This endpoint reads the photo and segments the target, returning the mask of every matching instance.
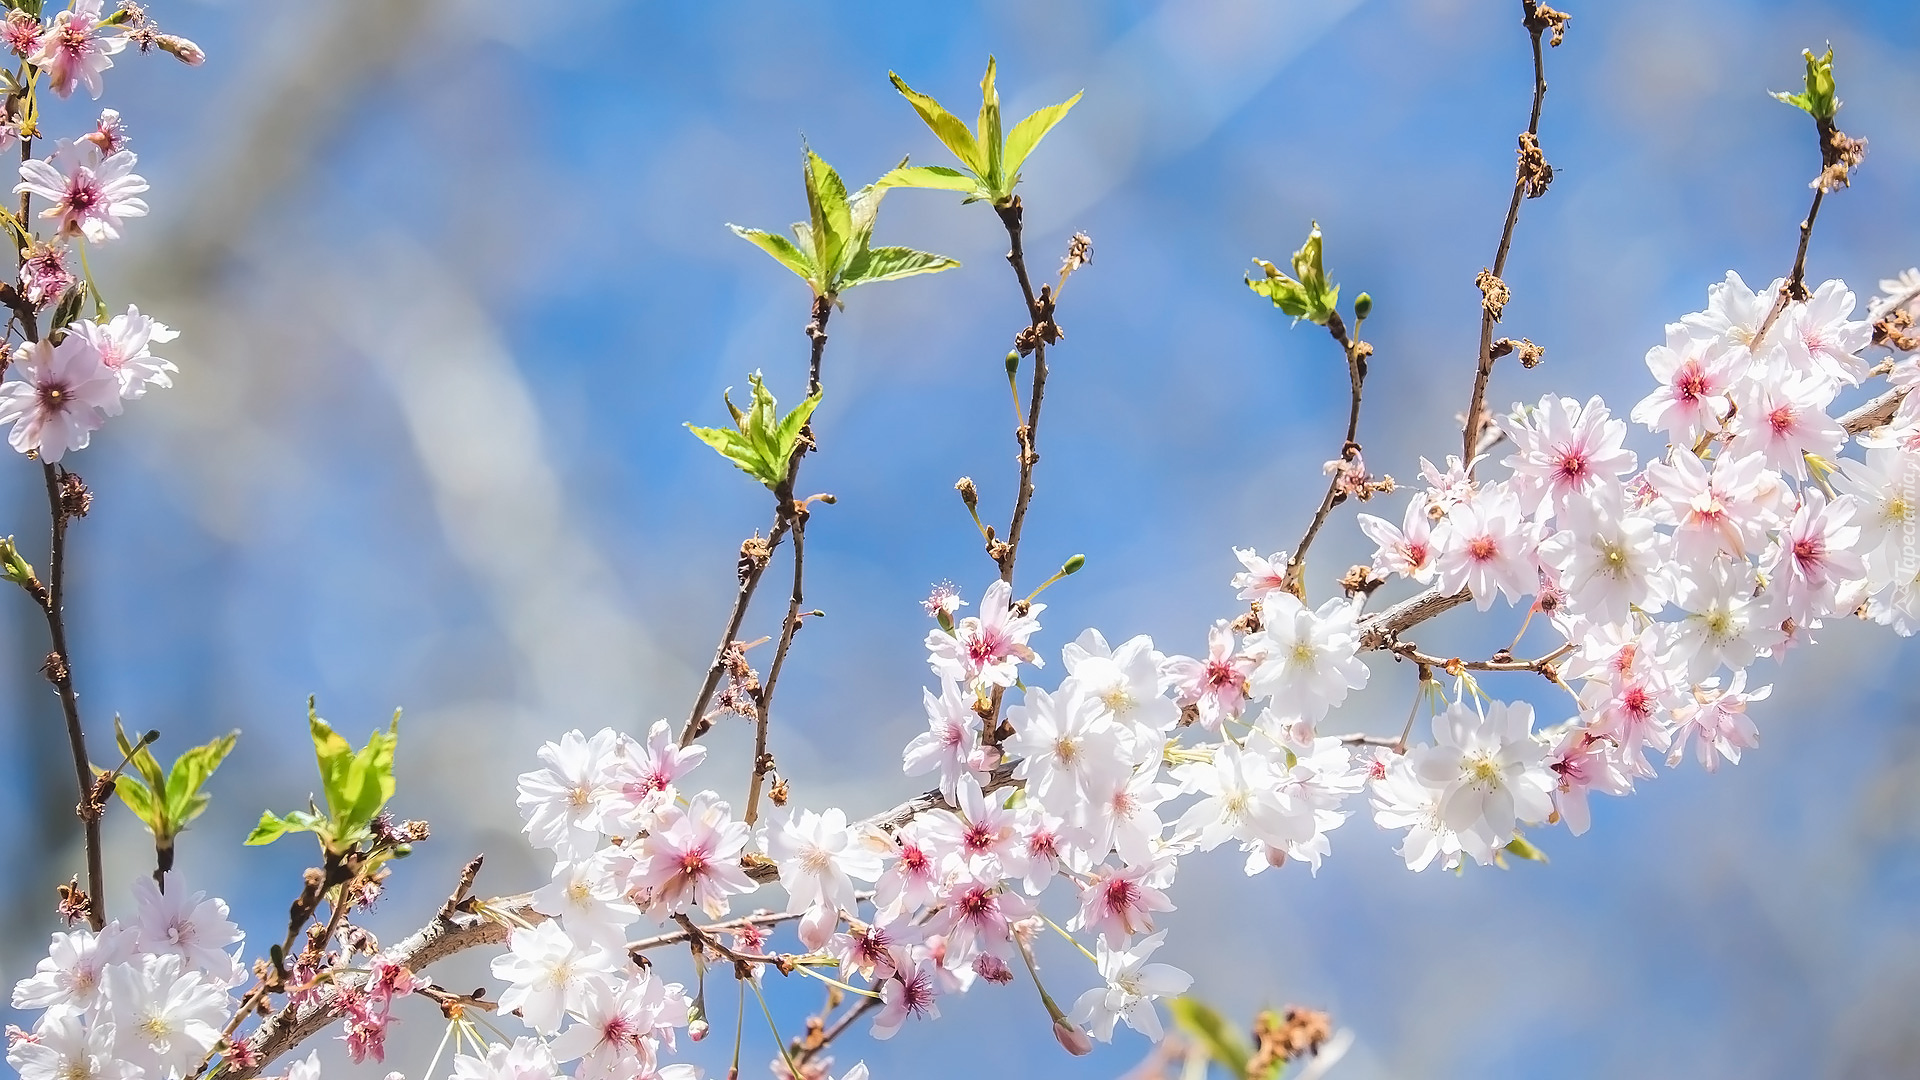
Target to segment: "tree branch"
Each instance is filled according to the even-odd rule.
[[[1347,363],[1350,381],[1350,406],[1345,438],[1339,460],[1343,462],[1360,451],[1357,436],[1364,381],[1367,374],[1367,359],[1372,350],[1364,342],[1349,339],[1342,317],[1335,310],[1326,324],[1328,332],[1341,347]],[[1286,583],[1296,596],[1304,600],[1304,565],[1307,552],[1334,507],[1346,498],[1341,492],[1342,472],[1336,468],[1322,502],[1289,560]]]
[[[1464,422],[1462,462],[1470,469],[1484,428],[1485,396],[1494,361],[1493,330],[1505,302],[1504,269],[1510,251],[1522,198],[1543,195],[1553,173],[1538,151],[1539,124],[1547,86],[1544,73],[1542,33],[1553,30],[1553,44],[1558,45],[1565,16],[1534,0],[1522,0],[1523,23],[1530,32],[1534,75],[1532,106],[1527,131],[1520,138],[1520,161],[1496,256],[1490,271],[1492,283],[1487,285],[1483,273],[1483,307],[1477,368],[1469,406]],[[1497,298],[1492,290],[1499,289]]]
[[[801,462],[813,443],[811,422],[803,428],[802,436],[793,453],[784,482],[775,493],[776,505],[774,521],[770,528],[765,557],[743,560],[744,570],[729,619],[699,693],[682,730],[679,745],[688,746],[706,731],[705,713],[727,664],[728,653],[736,640],[750,603],[774,551],[794,523],[793,492]],[[825,330],[833,305],[830,296],[816,296],[811,307],[811,318],[805,330],[811,341],[808,396],[819,391],[822,360],[827,341]],[[760,721],[764,727],[764,709]]]

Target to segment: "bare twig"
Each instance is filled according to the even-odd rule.
[[[1534,78],[1532,106],[1526,133],[1520,137],[1521,159],[1497,251],[1490,273],[1483,274],[1484,290],[1478,362],[1470,403],[1464,422],[1462,461],[1471,469],[1484,424],[1485,396],[1494,361],[1493,330],[1504,302],[1505,286],[1501,281],[1523,198],[1541,194],[1552,174],[1542,158],[1537,166],[1529,161],[1529,156],[1538,157],[1539,124],[1546,90],[1542,35],[1552,29],[1554,45],[1559,43],[1561,17],[1558,24],[1552,17],[1559,14],[1534,0],[1522,0],[1523,22],[1531,37]],[[1495,288],[1500,294],[1496,303]]]
[[[1350,382],[1350,409],[1341,455],[1342,460],[1360,451],[1357,436],[1364,381],[1367,374],[1367,361],[1372,349],[1356,338],[1350,341],[1342,317],[1336,311],[1331,313],[1327,325],[1328,332],[1341,347],[1347,363]],[[1304,565],[1307,552],[1326,520],[1332,508],[1345,499],[1341,493],[1342,473],[1336,470],[1330,479],[1326,494],[1290,558],[1287,571],[1287,584],[1294,593],[1304,599]]]
[[[1033,291],[1025,262],[1023,243],[1023,206],[1017,196],[1007,204],[995,208],[1009,237],[1009,250],[1006,257],[1016,275],[1029,317],[1028,333],[1022,336],[1032,345],[1033,367],[1026,422],[1015,431],[1019,450],[1019,486],[1004,545],[995,556],[1002,580],[1011,584],[1024,524],[1033,493],[1033,471],[1038,459],[1037,434],[1048,374],[1046,351],[1048,343],[1059,335],[1053,320],[1053,304],[1049,285],[1043,285],[1038,295]]]
[[[776,508],[766,547],[766,556],[744,564],[741,578],[727,626],[721,637],[714,657],[680,736],[680,746],[690,745],[706,730],[705,713],[727,664],[728,654],[738,635],[752,598],[769,563],[771,554],[795,523],[793,492],[801,461],[813,444],[810,421],[793,452],[784,481],[775,492]],[[814,299],[806,332],[811,342],[809,369],[809,396],[819,391],[822,358],[827,341],[825,329],[832,310],[832,299],[826,296],[818,296]],[[760,721],[763,734],[765,721],[763,709]]]

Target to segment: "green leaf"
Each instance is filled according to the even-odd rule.
[[[948,257],[900,246],[888,246],[865,251],[849,266],[842,284],[843,289],[858,285],[938,272],[958,267],[961,263]]]
[[[1517,833],[1514,838],[1505,846],[1504,850],[1520,858],[1545,864],[1549,861],[1545,853],[1535,845]]]
[[[822,158],[809,149],[805,153],[805,178],[810,214],[810,232],[813,243],[813,263],[830,279],[843,263],[853,231],[847,191],[840,177]]]
[[[398,784],[394,776],[394,759],[397,748],[400,713],[397,709],[388,730],[373,732],[366,746],[354,753],[347,765],[344,787],[347,802],[333,811],[334,822],[342,835],[353,834],[369,825],[395,793]]]
[[[1174,1023],[1208,1051],[1209,1055],[1233,1077],[1245,1077],[1251,1052],[1236,1028],[1209,1006],[1197,999],[1182,996],[1172,999],[1167,1004]]]
[[[821,399],[821,394],[812,395],[783,418],[778,415],[776,399],[765,386],[761,374],[756,371],[749,376],[753,399],[744,415],[727,399],[728,407],[734,418],[735,429],[703,428],[687,424],[690,431],[770,489],[777,489],[784,481],[801,430]]]
[[[1081,98],[1083,93],[1077,93],[1065,102],[1038,110],[1016,124],[1007,137],[1004,152],[1004,169],[1015,183],[1018,179],[1020,169],[1031,152],[1051,129],[1060,122]]]
[[[317,715],[315,697],[309,696],[309,727],[329,814],[337,818],[343,809],[351,800],[346,787],[346,775],[351,766],[354,752],[350,744]]]
[[[201,746],[189,749],[180,755],[168,773],[165,790],[165,805],[168,818],[175,832],[182,828],[206,806],[208,799],[202,788],[213,773],[232,750],[239,734],[237,730]]]
[[[136,751],[134,741],[130,739],[125,731],[120,717],[116,714],[114,721],[117,748],[122,756],[128,758],[129,762],[146,780],[146,786],[156,792],[164,791],[165,779],[158,762],[148,746],[140,746]]]
[[[961,120],[943,107],[932,97],[915,91],[896,74],[890,71],[889,78],[893,86],[905,97],[940,141],[969,169],[978,174],[986,173],[986,161],[978,141]]]
[[[979,198],[990,197],[980,180],[970,173],[943,166],[896,167],[874,183],[876,188],[902,187],[958,191]]]
[[[997,204],[1012,194],[1004,169],[1004,143],[999,100],[996,83],[996,60],[991,54],[981,84],[982,102],[977,125],[977,141],[983,150],[985,159],[982,175]]]
[[[1806,67],[1803,91],[1799,93],[1773,92],[1772,96],[1781,101],[1802,109],[1817,119],[1832,119],[1841,103],[1836,98],[1836,87],[1832,69],[1833,51],[1830,45],[1825,54],[1817,57],[1809,50],[1803,50]]]
[[[116,778],[115,792],[133,813],[157,836],[161,834],[165,824],[161,815],[163,808],[157,806],[150,789],[138,779],[130,775],[122,774]]]
[[[77,319],[86,291],[85,283],[78,283],[65,291],[57,301],[49,327],[53,330],[62,330]]]
[[[294,811],[282,817],[265,810],[259,822],[243,843],[249,846],[257,846],[271,843],[288,833],[309,832],[320,835],[324,842],[329,836],[328,823],[326,818],[318,814],[304,811]]]
[[[1302,247],[1289,258],[1294,276],[1289,276],[1272,263],[1259,259],[1254,260],[1263,270],[1263,278],[1247,278],[1247,284],[1252,290],[1270,298],[1278,308],[1297,319],[1305,318],[1319,325],[1325,325],[1333,315],[1338,305],[1339,287],[1328,282],[1322,263],[1322,234],[1315,223]]]
[[[784,237],[777,234],[758,229],[746,228],[729,223],[727,227],[740,237],[758,246],[810,284],[816,285],[816,272],[808,255]]]

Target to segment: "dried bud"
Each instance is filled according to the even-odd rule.
[[[1476,277],[1476,284],[1483,296],[1483,310],[1495,321],[1499,321],[1503,314],[1505,304],[1510,300],[1511,294],[1507,285],[1489,269],[1483,268]]]
[[[1076,232],[1070,240],[1068,250],[1062,266],[1063,277],[1091,263],[1092,240],[1089,235],[1083,232]]]
[[[61,513],[68,518],[85,517],[91,508],[92,495],[80,477],[74,473],[62,471],[59,487]]]
[[[970,477],[962,477],[956,483],[955,488],[959,493],[964,503],[970,511],[977,511],[978,495],[977,487]]]
[[[1545,159],[1536,135],[1531,132],[1524,132],[1519,135],[1517,179],[1523,186],[1526,197],[1530,199],[1544,195],[1554,176],[1553,168]]]
[[[92,902],[88,894],[80,888],[77,876],[71,879],[69,883],[58,886],[57,891],[58,897],[57,914],[70,926],[91,918]]]

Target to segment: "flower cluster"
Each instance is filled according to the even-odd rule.
[[[22,161],[15,191],[40,208],[36,219],[51,224],[51,237],[22,236],[19,284],[7,292],[14,315],[35,321],[50,307],[54,324],[0,359],[0,368],[17,376],[0,384],[0,424],[10,424],[9,445],[51,464],[88,445],[92,432],[151,387],[170,387],[174,365],[150,351],[176,338],[178,333],[132,307],[113,317],[85,265],[84,248],[119,239],[128,219],[146,216],[148,183],[139,174],[119,112],[108,108],[82,136],[59,141],[50,155]],[[194,63],[200,56],[197,45],[159,32],[137,7],[129,5],[103,19],[100,0],[78,0],[43,24],[21,10],[11,10],[0,24],[0,43],[45,75],[52,91],[64,99],[83,85],[95,99],[102,93],[102,75],[131,41],[145,50],[156,45]],[[0,150],[22,140],[27,98],[13,95],[0,113]],[[83,306],[91,306],[96,318],[78,318]],[[76,261],[75,244],[84,246]]]
[[[212,1053],[236,1004],[232,991],[247,976],[238,959],[242,933],[228,918],[228,905],[201,892],[188,893],[170,871],[160,885],[147,878],[135,882],[136,917],[130,922],[111,921],[99,933],[84,928],[54,934],[48,956],[11,993],[14,1008],[41,1012],[31,1031],[10,1030],[7,1060],[24,1080],[162,1079],[190,1074]]]
[[[1866,381],[1869,330],[1839,281],[1772,312],[1781,282],[1756,293],[1731,274],[1647,356],[1659,385],[1630,415],[1671,443],[1643,466],[1607,405],[1550,396],[1499,421],[1512,450],[1498,479],[1476,475],[1483,462],[1424,465],[1425,484],[1397,523],[1362,514],[1379,573],[1429,586],[1432,595],[1524,605],[1561,643],[1543,659],[1480,665],[1545,674],[1566,692],[1567,720],[1543,727],[1530,704],[1486,698],[1468,665],[1442,664],[1455,679],[1452,700],[1434,700],[1430,742],[1322,735],[1328,716],[1368,682],[1367,649],[1433,664],[1413,647],[1369,627],[1365,592],[1309,606],[1293,590],[1286,554],[1238,553],[1245,570],[1233,582],[1249,612],[1211,627],[1205,657],[1166,656],[1144,635],[1115,645],[1091,629],[1061,650],[1062,679],[1050,689],[1030,683],[1043,605],[994,581],[967,618],[951,585],[929,603],[927,729],[904,748],[904,770],[937,785],[917,813],[861,822],[839,808],[792,809],[752,827],[712,791],[677,791],[705,751],[676,743],[663,720],[644,744],[613,732],[569,735],[541,751],[545,768],[522,777],[520,802],[530,838],[556,855],[555,877],[534,903],[551,921],[517,932],[495,972],[513,984],[505,1001],[553,1039],[555,1061],[626,1052],[623,1068],[651,1076],[676,1027],[699,1015],[678,987],[634,967],[623,951],[631,925],[706,922],[737,963],[817,969],[880,1000],[871,1032],[885,1039],[909,1022],[937,1017],[941,996],[1039,971],[1034,946],[1051,928],[1078,941],[1098,980],[1065,1010],[1041,990],[1062,1041],[1075,1050],[1123,1023],[1158,1038],[1154,1000],[1187,989],[1187,974],[1151,960],[1182,856],[1234,844],[1249,875],[1296,862],[1316,871],[1360,796],[1412,869],[1495,862],[1519,846],[1522,826],[1560,823],[1585,832],[1591,794],[1622,795],[1691,748],[1709,770],[1758,741],[1746,708],[1771,690],[1748,685],[1753,665],[1815,638],[1826,620],[1858,612],[1908,633],[1917,617],[1920,403],[1900,407],[1890,424],[1856,438],[1831,414],[1837,395]],[[787,895],[782,915],[731,918],[737,899],[777,879]],[[769,924],[796,919],[800,954],[768,955]],[[1920,383],[1920,359],[1888,365],[1895,388]],[[1422,697],[1445,697],[1430,678]]]

